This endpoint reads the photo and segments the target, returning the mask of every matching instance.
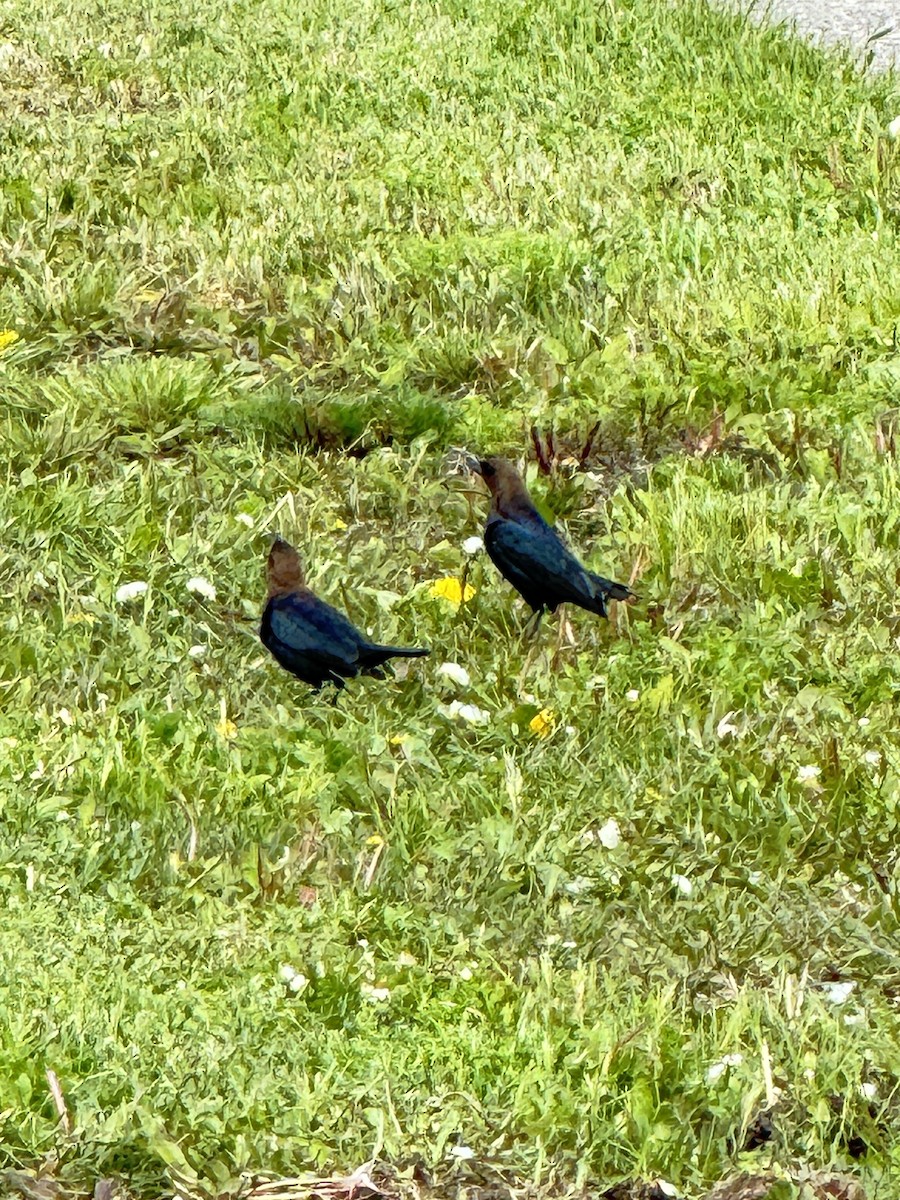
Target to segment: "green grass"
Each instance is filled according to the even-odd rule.
[[[93,7],[19,3],[3,17],[4,136],[0,141],[0,323],[19,337],[0,339],[0,588],[4,639],[0,667],[0,1166],[48,1164],[73,1189],[118,1172],[136,1194],[233,1192],[243,1171],[334,1172],[377,1157],[403,1166],[419,1157],[449,1187],[495,1168],[538,1186],[661,1176],[692,1197],[735,1170],[851,1169],[878,1196],[900,1187],[900,968],[898,902],[900,500],[894,443],[900,304],[900,152],[884,131],[900,107],[895,78],[862,79],[847,60],[694,3],[480,0],[432,5],[158,2],[139,8],[117,2]],[[435,579],[460,577],[487,507],[477,488],[446,470],[452,446],[523,454],[533,425],[557,440],[553,474],[528,480],[595,569],[636,582],[642,600],[605,623],[572,613],[576,642],[552,668],[553,626],[533,663],[518,635],[526,614],[482,555],[468,566],[476,596],[459,611],[429,592]],[[383,639],[430,645],[434,654],[386,683],[356,680],[336,707],[279,671],[257,641],[266,528],[300,544],[315,587]],[[740,1148],[776,1089],[775,1140],[753,1154]],[[59,1075],[71,1129],[60,1129],[44,1073]],[[455,699],[491,715],[483,725],[451,715]],[[821,985],[837,978],[856,987],[840,1006]],[[468,687],[438,673],[443,660],[466,667]],[[198,574],[216,585],[214,601],[186,588]],[[124,603],[117,589],[139,579],[148,590]],[[553,711],[546,737],[530,726],[544,707]]]

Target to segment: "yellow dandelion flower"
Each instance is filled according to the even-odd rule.
[[[384,845],[384,840],[379,834],[375,834],[367,838],[365,844],[370,847],[380,847]]]
[[[339,518],[336,518],[333,524],[333,528],[339,531],[343,531],[347,530],[348,526],[346,522]]]
[[[86,624],[93,625],[96,621],[96,617],[93,613],[77,612],[67,614],[66,618],[66,622],[73,625],[78,624]]]
[[[15,330],[8,329],[0,330],[0,353],[16,342],[20,336]]]
[[[530,720],[529,727],[533,733],[542,738],[547,737],[552,730],[555,724],[556,718],[555,712],[550,708],[545,707]]]
[[[215,727],[216,732],[226,741],[234,739],[237,735],[238,730],[236,724],[227,716],[227,705],[224,697],[220,702],[220,718]]]
[[[468,602],[476,595],[476,588],[467,582],[464,588],[459,578],[452,575],[435,580],[429,588],[429,594],[435,597],[445,599],[456,607]]]

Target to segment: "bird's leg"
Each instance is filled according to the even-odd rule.
[[[463,617],[465,606],[465,597],[468,580],[470,565],[468,557],[464,563],[460,581],[460,600],[455,619],[454,624],[459,624]]]
[[[538,635],[543,614],[543,609],[539,608],[533,613],[523,629],[522,641],[530,643],[524,663],[517,682],[517,690],[521,691],[524,680],[534,660],[540,651],[541,647]]]
[[[538,608],[530,617],[523,628],[522,636],[524,640],[533,639],[537,637],[543,614],[543,608]]]
[[[571,625],[567,618],[565,605],[560,604],[558,611],[559,613],[559,618],[557,642],[552,661],[551,666],[554,671],[558,669],[559,664],[562,654],[564,641],[567,641],[569,645],[574,645],[574,640]]]

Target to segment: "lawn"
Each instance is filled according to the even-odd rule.
[[[453,0],[397,5],[388,0],[148,0],[147,5],[16,1],[2,12],[0,182],[0,621],[0,1163],[6,1188],[43,1200],[117,1176],[136,1197],[234,1195],[252,1176],[344,1173],[373,1158],[402,1186],[493,1196],[598,1192],[623,1180],[663,1180],[667,1194],[694,1198],[739,1172],[773,1177],[772,1197],[798,1196],[805,1172],[842,1172],[887,1200],[900,1190],[900,874],[898,348],[900,309],[900,149],[887,130],[900,111],[898,79],[863,77],[849,60],[692,0]],[[488,510],[481,483],[453,471],[459,446],[527,461],[529,486],[594,569],[634,584],[641,600],[600,619],[570,611],[574,645],[547,619],[537,649],[521,635],[528,613],[482,554],[465,551]],[[354,680],[336,705],[280,671],[257,640],[267,533],[275,528],[301,548],[314,587],[379,639],[433,648],[387,681]]]

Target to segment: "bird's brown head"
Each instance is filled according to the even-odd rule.
[[[297,550],[279,536],[275,535],[269,552],[266,570],[268,597],[294,592],[305,587],[305,577]]]
[[[472,470],[480,475],[489,489],[492,495],[494,509],[502,515],[512,515],[523,508],[531,510],[532,504],[525,485],[515,467],[505,458],[493,456],[483,459],[471,459]]]

